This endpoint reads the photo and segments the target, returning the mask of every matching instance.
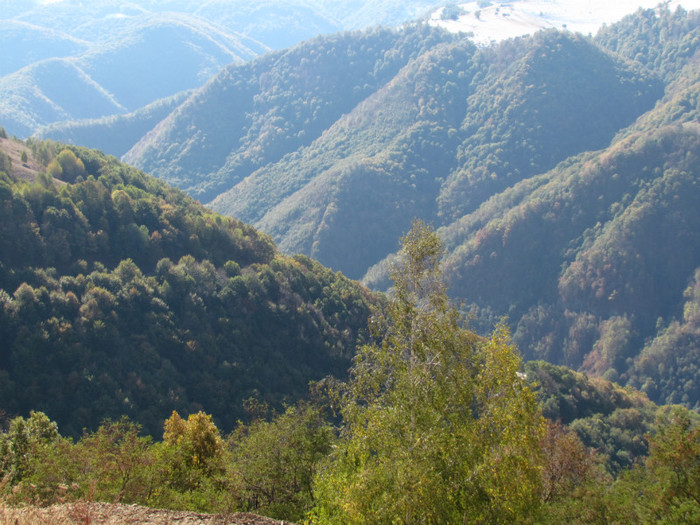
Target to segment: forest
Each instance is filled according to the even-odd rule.
[[[244,414],[242,404],[249,396],[279,408],[285,400],[295,400],[307,391],[308,382],[345,371],[358,343],[366,339],[368,312],[380,300],[361,286],[303,256],[288,257],[279,253],[269,238],[241,222],[209,212],[184,193],[96,151],[31,140],[23,148],[32,161],[45,166],[33,182],[0,175],[0,336],[3,342],[0,358],[0,405],[9,414],[43,410],[59,423],[66,435],[79,436],[84,428],[95,429],[103,418],[127,415],[139,422],[149,434],[159,432],[163,417],[173,411],[195,412],[205,406],[228,432]]]
[[[486,47],[423,24],[338,33],[226,67],[202,87],[123,118],[74,124],[106,140],[120,128],[145,134],[124,156],[133,166],[98,150],[35,137],[20,141],[0,127],[0,505],[20,506],[97,501],[216,513],[251,512],[294,523],[700,523],[700,215],[697,208],[700,170],[700,13],[661,7],[637,12],[589,37],[553,29]]]
[[[700,344],[692,315],[700,256],[697,239],[698,111],[700,26],[697,12],[663,7],[638,11],[591,37],[554,29],[480,48],[467,39],[422,24],[325,36],[238,66],[229,66],[185,101],[125,155],[129,162],[182,188],[217,211],[241,219],[270,235],[283,253],[302,253],[380,292],[391,287],[388,270],[395,255],[396,242],[416,216],[435,226],[445,244],[445,275],[450,295],[471,318],[471,328],[484,336],[505,315],[517,345],[526,359],[544,359],[643,390],[654,402],[699,406],[700,390],[696,355]]]
[[[370,321],[371,337],[358,349],[346,381],[329,376],[312,384],[308,397],[277,412],[262,400],[250,398],[244,403],[248,418],[227,434],[220,431],[211,415],[201,410],[183,418],[175,409],[162,424],[162,439],[155,441],[127,416],[105,420],[94,430],[85,429],[77,439],[61,436],[57,424],[41,411],[10,419],[0,438],[0,467],[3,499],[12,505],[61,503],[78,500],[135,503],[156,507],[216,512],[250,511],[285,520],[308,523],[443,523],[466,522],[511,523],[659,523],[690,523],[700,518],[699,492],[700,416],[680,406],[657,407],[641,394],[546,363],[522,363],[503,322],[486,339],[462,327],[459,312],[449,301],[440,268],[442,245],[433,229],[418,221],[401,241],[400,259],[391,274],[396,290]]]

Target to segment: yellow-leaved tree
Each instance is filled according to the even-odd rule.
[[[378,343],[363,346],[358,353],[342,398],[342,431],[340,443],[315,480],[316,505],[310,519],[320,523],[523,523],[534,517],[540,501],[541,474],[540,440],[545,426],[534,395],[518,373],[520,361],[504,324],[499,325],[489,339],[483,339],[460,326],[460,314],[448,299],[439,264],[443,250],[436,232],[418,220],[403,240],[399,260],[392,274],[394,286],[386,316],[372,321]]]

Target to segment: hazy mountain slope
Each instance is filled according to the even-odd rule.
[[[152,435],[160,435],[163,421],[175,410],[188,414],[205,408],[227,432],[244,416],[242,402],[251,396],[277,407],[308,394],[308,382],[331,374],[344,375],[357,343],[365,338],[370,307],[378,300],[365,289],[305,257],[290,258],[279,254],[269,238],[243,223],[211,213],[182,192],[98,152],[81,148],[59,151],[62,147],[33,141],[22,147],[31,154],[28,163],[34,166],[58,154],[46,170],[76,183],[71,185],[41,174],[35,183],[17,181],[0,173],[0,406],[8,415],[42,409],[59,423],[66,434],[76,436],[85,428],[95,428],[104,419],[128,415]],[[0,140],[1,148],[17,143]]]
[[[322,34],[328,34],[343,30],[363,29],[379,25],[394,26],[413,20],[441,4],[435,0],[260,0],[253,2],[238,0],[142,0],[123,1],[111,0],[94,0],[88,3],[79,3],[75,0],[65,0],[53,2],[3,0],[0,4],[2,16],[57,29],[81,39],[96,41],[113,36],[112,31],[128,23],[135,18],[150,14],[169,12],[178,12],[215,24],[229,32],[243,34],[274,49],[281,49]]]
[[[284,48],[320,34],[334,33],[342,29],[403,23],[423,12],[427,5],[436,3],[424,0],[371,2],[364,0],[339,0],[334,2],[299,0],[252,2],[237,1],[143,0],[120,2],[113,0],[42,2],[37,0],[22,2],[3,1],[0,11],[0,37],[6,57],[0,77],[31,65],[40,59],[73,57],[79,60],[74,64],[125,108],[105,113],[102,106],[88,106],[92,99],[87,97],[80,112],[72,113],[59,108],[53,112],[46,111],[45,105],[62,106],[43,94],[38,98],[32,94],[43,89],[25,82],[17,83],[15,78],[6,79],[11,91],[0,91],[0,99],[11,100],[0,114],[0,120],[12,135],[28,136],[44,125],[129,112],[183,90],[200,86],[225,65],[265,53],[271,48]],[[82,94],[78,78],[71,83],[64,77],[56,77],[61,96],[72,91]],[[60,127],[52,132],[58,140],[72,141],[76,136],[59,134]],[[106,148],[110,154],[119,154],[123,152]]]
[[[198,87],[220,70],[223,66],[232,62],[242,62],[252,58],[258,54],[244,45],[239,38],[223,32],[215,27],[202,21],[196,23],[188,18],[171,15],[154,15],[142,21],[139,26],[116,36],[113,40],[95,48],[80,57],[80,65],[94,80],[107,89],[129,110],[134,110],[160,98],[188,89]]]
[[[133,111],[158,99],[199,86],[226,64],[245,61],[257,55],[257,51],[246,47],[243,40],[222,31],[205,22],[172,15],[153,15],[132,23],[109,41],[92,44],[87,51],[73,57],[49,59],[33,63],[18,71],[0,78],[0,119],[9,132],[22,136],[29,135],[42,125],[60,121],[94,118]]]
[[[572,154],[608,144],[618,129],[630,123],[662,94],[662,84],[636,67],[614,58],[583,38],[552,32],[504,45],[494,50],[478,51],[468,42],[434,48],[411,61],[383,88],[372,94],[326,130],[315,142],[256,171],[212,202],[212,208],[255,224],[272,235],[285,251],[306,253],[356,278],[393,249],[395,239],[407,228],[413,215],[444,223],[474,208],[494,193],[520,180],[551,167]]]
[[[4,50],[3,58],[0,62],[0,76],[14,72],[34,62],[48,58],[72,56],[85,51],[88,47],[89,43],[51,29],[13,20],[0,20],[0,47]]]
[[[0,119],[10,133],[20,136],[27,136],[44,123],[64,120],[84,118],[94,118],[121,112],[126,110],[113,96],[91,78],[71,59],[47,59],[30,65],[14,73],[0,78]]]
[[[91,119],[51,124],[40,128],[33,136],[39,138],[55,140],[66,143],[79,145],[100,150],[119,157],[125,153],[144,135],[172,112],[188,97],[190,92],[182,92],[170,97],[160,99],[134,112],[121,115],[113,115],[99,119]]]
[[[215,21],[222,26],[250,36],[273,49],[280,49],[293,46],[302,41],[319,35],[335,33],[346,28],[338,19],[330,15],[325,11],[323,2],[291,0],[265,0],[253,2],[245,0],[211,0],[204,2],[194,10],[194,14],[208,20]]]
[[[390,80],[409,60],[442,41],[454,39],[446,33],[419,27],[400,32],[383,29],[321,37],[285,51],[271,54],[244,65],[229,67],[196,93],[124,156],[124,160],[172,183],[203,200],[209,200],[236,184],[253,171],[309,144],[342,116]]]

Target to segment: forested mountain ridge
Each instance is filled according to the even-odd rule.
[[[435,219],[461,213],[495,191],[583,149],[604,146],[619,128],[630,123],[662,94],[660,82],[633,65],[614,58],[581,37],[551,32],[494,50],[477,50],[471,43],[426,27],[416,26],[397,32],[382,31],[383,38],[398,43],[423,39],[424,44],[398,64],[368,85],[360,74],[335,70],[334,51],[340,44],[354,59],[355,67],[372,75],[386,63],[383,56],[370,55],[364,47],[369,35],[340,35],[310,42],[289,52],[302,61],[305,53],[329,59],[314,58],[319,67],[333,67],[320,78],[325,80],[333,70],[339,86],[354,86],[352,94],[336,97],[345,115],[329,113],[323,121],[309,120],[306,111],[291,112],[297,101],[325,99],[323,83],[301,83],[295,75],[278,76],[288,62],[275,66],[272,85],[260,72],[251,78],[248,64],[218,77],[212,84],[232,85],[231,75],[241,75],[257,88],[247,95],[250,106],[249,119],[265,119],[266,127],[251,127],[234,116],[249,104],[239,97],[223,96],[223,88],[201,90],[144,138],[124,159],[186,189],[205,201],[228,186],[234,187],[211,203],[214,208],[258,225],[272,234],[285,251],[306,253],[357,278],[391,249],[386,242],[374,242],[373,220],[362,221],[336,192],[349,187],[342,195],[361,194],[383,209],[379,214],[400,209],[391,219],[383,221],[387,239],[399,236],[414,215]],[[344,225],[348,215],[361,221],[353,230],[364,253],[336,244],[347,233],[333,230]],[[270,96],[256,97],[257,89],[287,92],[288,99],[271,98],[272,105],[261,105]],[[386,191],[375,192],[365,181],[386,181]],[[571,64],[570,74],[556,75],[562,64]],[[219,151],[223,135],[233,144]],[[235,99],[238,108],[232,113],[226,109]],[[465,202],[464,195],[474,195],[474,203]],[[193,125],[197,131],[194,135],[185,131]],[[556,92],[554,97],[543,95],[548,90]],[[303,141],[297,138],[302,125]]]
[[[125,414],[144,425],[144,431],[158,436],[164,419],[175,409],[189,414],[206,407],[222,428],[230,430],[244,414],[243,401],[251,396],[274,407],[307,394],[309,381],[333,373],[343,375],[356,346],[365,336],[370,307],[378,301],[365,289],[303,256],[292,258],[281,255],[269,238],[241,222],[209,212],[182,192],[96,151],[41,142],[19,143],[2,139],[2,148],[18,144],[28,158],[21,163],[41,167],[33,182],[3,174],[0,188],[2,219],[0,229],[0,405],[9,414],[43,410],[61,424],[64,433],[77,436],[85,427],[94,429],[105,417],[118,418]],[[14,163],[2,152],[2,172],[17,173],[17,149],[13,150]]]
[[[148,166],[150,172],[184,189],[203,201],[208,201],[239,182],[250,173],[310,144],[345,114],[392,79],[405,64],[440,42],[454,40],[452,35],[424,27],[418,30],[402,32],[380,29],[321,37],[288,50],[273,53],[241,66],[231,65],[194,94],[123,157],[124,161]],[[174,158],[169,152],[179,152]]]
[[[302,252],[379,288],[386,285],[386,261],[369,268],[392,252],[393,241],[416,215],[439,225],[448,249],[447,274],[453,296],[473,308],[475,328],[486,331],[501,315],[509,315],[517,343],[526,356],[564,363],[643,388],[655,401],[682,402],[694,407],[699,399],[692,316],[684,320],[683,309],[692,307],[697,257],[695,194],[698,104],[698,11],[640,10],[592,39],[551,30],[481,50],[458,38],[433,37],[435,42],[405,62],[393,77],[296,150],[255,149],[259,162],[227,180],[240,183],[211,202],[214,208],[251,222],[272,235],[284,251]],[[193,106],[182,107],[143,141],[130,160],[147,169],[178,168],[177,151],[185,151],[188,164],[201,166],[193,149],[166,151],[168,133],[185,129],[198,114]],[[223,180],[252,154],[237,149],[196,185]],[[265,144],[270,134],[246,136],[246,144]],[[354,49],[348,35],[325,38],[323,42],[343,41],[347,49]],[[412,26],[394,34],[404,37],[427,29]],[[298,129],[288,120],[277,129]],[[217,117],[210,110],[207,127]],[[672,343],[685,350],[672,352]]]

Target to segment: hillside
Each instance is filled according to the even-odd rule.
[[[692,299],[697,266],[695,193],[698,103],[698,11],[641,10],[591,38],[550,30],[481,50],[461,38],[417,25],[397,31],[326,37],[243,66],[232,66],[175,111],[125,156],[129,161],[189,191],[219,211],[252,223],[270,234],[284,252],[306,254],[378,289],[387,286],[386,271],[397,239],[416,215],[439,225],[449,251],[446,260],[452,295],[472,311],[474,327],[484,333],[503,315],[509,316],[517,343],[528,358],[545,358],[642,388],[657,402],[699,403],[693,324],[682,313]],[[324,84],[285,73],[293,63],[309,63],[316,76],[349,90],[323,118],[310,119],[303,101],[327,100]],[[401,41],[412,42],[412,51],[384,71],[380,52],[368,53],[366,42],[383,34],[385,52]],[[358,59],[339,71],[322,58],[339,50]],[[681,356],[670,350],[675,343],[685,349]]]
[[[212,23],[229,33],[243,35],[272,49],[282,49],[319,35],[345,30],[363,29],[377,25],[396,26],[424,15],[442,3],[436,0],[383,0],[379,2],[366,0],[268,0],[252,2],[237,0],[142,0],[119,1],[111,0],[95,0],[87,4],[71,0],[57,2],[2,0],[0,4],[3,18],[30,23],[61,32],[76,38],[93,42],[111,38],[115,31],[145,16],[176,12],[189,18]]]
[[[30,135],[41,126],[55,122],[100,117],[134,111],[158,99],[200,86],[223,66],[231,62],[242,62],[255,56],[266,48],[249,40],[225,33],[210,24],[173,15],[153,15],[134,22],[115,34],[112,39],[91,45],[80,53],[69,57],[38,60],[0,78],[0,120],[11,133],[21,136]]]
[[[270,54],[240,66],[229,66],[193,95],[150,132],[123,157],[126,162],[145,167],[153,174],[206,201],[235,185],[261,166],[269,165],[315,141],[340,118],[392,79],[405,64],[440,42],[454,40],[449,34],[423,27],[405,31],[379,29],[321,37],[287,50]]]
[[[3,60],[0,64],[0,77],[16,71],[34,62],[51,58],[73,56],[85,51],[89,47],[89,43],[58,31],[15,20],[0,20],[0,44],[5,51]]]
[[[212,208],[257,225],[273,236],[285,252],[303,252],[357,279],[392,250],[392,244],[415,215],[445,224],[476,208],[485,199],[518,181],[551,168],[573,153],[606,146],[620,128],[630,124],[662,95],[662,82],[637,66],[607,53],[585,38],[553,31],[506,44],[496,49],[479,50],[467,41],[421,25],[399,31],[328,37],[292,49],[275,61],[269,57],[242,66],[229,68],[164,120],[123,158],[129,162],[172,183],[205,201],[212,199]],[[387,65],[385,50],[401,46],[404,41],[414,47]],[[288,74],[291,65],[308,57],[308,74]],[[335,57],[340,53],[358,57],[350,66],[339,67]],[[339,96],[326,86],[345,85],[347,93]],[[366,41],[384,39],[383,47],[368,48]],[[319,115],[309,100],[329,109]],[[252,86],[247,93],[236,86]],[[316,76],[323,82],[307,82]]]
[[[38,129],[33,136],[37,138],[55,140],[66,143],[84,145],[120,157],[132,148],[139,139],[173,111],[190,95],[190,91],[183,91],[172,96],[160,99],[137,110],[126,114],[112,115],[100,118],[49,124]]]
[[[0,191],[2,217],[0,231],[0,336],[4,342],[0,356],[0,404],[8,415],[42,409],[58,422],[66,435],[79,435],[83,428],[95,428],[105,417],[118,418],[125,413],[143,425],[148,434],[159,435],[163,421],[175,409],[187,414],[205,407],[228,432],[244,414],[243,401],[251,397],[278,407],[307,393],[308,382],[331,373],[343,375],[357,343],[365,337],[369,310],[378,300],[362,287],[302,256],[291,258],[279,253],[269,238],[241,222],[213,214],[179,191],[95,151],[33,141],[21,148],[30,153],[26,164],[48,171],[29,182],[3,175]],[[15,141],[1,140],[0,147],[10,153],[14,167],[18,153],[12,150]]]
[[[25,137],[35,134],[68,142],[77,139],[80,145],[103,148],[112,155],[124,153],[101,142],[91,142],[88,128],[94,129],[93,119],[112,117],[107,126],[119,121],[117,117],[137,111],[166,97],[200,86],[227,64],[247,61],[272,49],[282,49],[318,35],[385,24],[397,25],[420,16],[439,3],[434,0],[388,0],[381,3],[355,0],[266,2],[170,0],[135,0],[128,2],[97,0],[87,4],[73,0],[51,1],[0,2],[0,39],[5,57],[0,68],[0,120],[11,135]],[[131,147],[155,122],[145,129],[116,124],[128,135],[122,139]],[[61,123],[49,133],[40,132],[40,127]],[[70,127],[66,134],[61,133],[67,123]]]

